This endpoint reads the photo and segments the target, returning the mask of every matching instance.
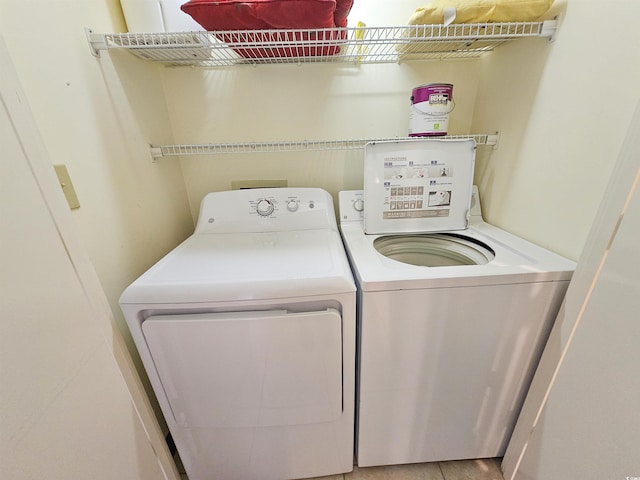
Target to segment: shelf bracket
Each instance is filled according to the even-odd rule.
[[[499,132],[494,133],[496,134],[491,134],[487,135],[485,145],[490,146],[492,146],[493,150],[497,150],[500,138],[500,136]]]
[[[89,46],[92,55],[98,58],[100,55],[100,50],[107,49],[105,38],[103,34],[95,34],[90,28],[85,28],[85,33]]]
[[[547,20],[543,21],[542,27],[540,32],[540,36],[548,38],[548,42],[554,42],[558,29],[558,16],[551,20]]]
[[[161,147],[157,147],[152,145],[150,147],[151,156],[152,156],[154,160],[156,159],[164,156],[163,152]]]

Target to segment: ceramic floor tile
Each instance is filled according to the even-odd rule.
[[[424,463],[418,464],[399,465],[375,467],[367,467],[363,468],[355,467],[353,472],[345,474],[345,480],[444,480],[438,463]]]
[[[468,460],[440,462],[440,466],[445,480],[503,480],[502,473],[500,467],[500,459],[477,459],[475,460]]]

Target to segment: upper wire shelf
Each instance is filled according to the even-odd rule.
[[[415,137],[398,137],[394,138],[363,139],[345,140],[329,140],[270,142],[264,142],[189,144],[161,145],[151,145],[151,151],[152,157],[203,155],[252,153],[270,153],[312,151],[349,150],[362,149],[367,143],[385,141],[406,141],[415,140]],[[497,147],[499,134],[450,135],[442,137],[432,137],[436,139],[474,139],[477,145]]]
[[[394,63],[413,60],[457,58],[474,58],[494,49],[503,43],[521,38],[534,37],[553,38],[557,28],[557,19],[539,22],[482,23],[439,25],[416,25],[393,27],[356,27],[310,30],[269,30],[163,33],[117,33],[99,34],[87,29],[87,36],[93,54],[97,56],[102,49],[126,49],[138,57],[172,66],[190,66],[217,67],[244,65],[295,63]]]

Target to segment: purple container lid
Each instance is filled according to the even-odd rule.
[[[412,90],[411,102],[414,104],[423,102],[429,100],[429,96],[433,94],[447,94],[450,100],[454,99],[453,98],[453,84],[437,83],[429,84],[422,85],[417,87]]]

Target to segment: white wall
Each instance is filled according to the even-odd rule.
[[[620,147],[635,104],[640,97],[640,53],[637,26],[640,19],[640,2],[633,0],[598,1],[594,0],[556,1],[553,11],[560,14],[561,25],[555,42],[541,45],[539,40],[519,41],[502,47],[482,58],[473,129],[479,131],[496,128],[502,133],[499,148],[477,163],[476,177],[482,197],[484,214],[490,222],[575,260],[579,257]]]

